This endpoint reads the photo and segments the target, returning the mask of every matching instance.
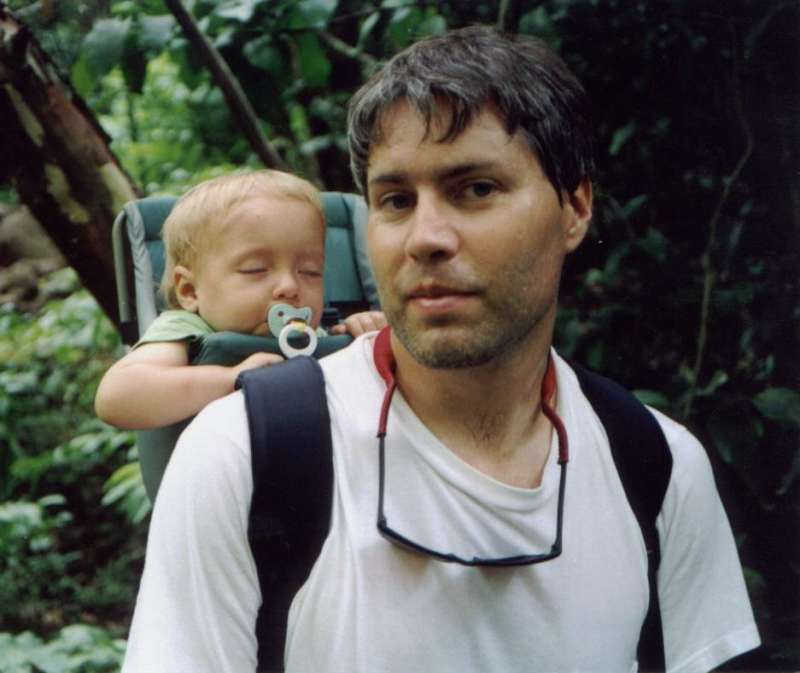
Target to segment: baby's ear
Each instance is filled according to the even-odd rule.
[[[198,301],[195,284],[194,275],[187,267],[176,265],[173,271],[173,279],[176,298],[181,307],[185,310],[196,313],[198,310]]]

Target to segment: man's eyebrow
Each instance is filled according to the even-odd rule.
[[[480,162],[468,162],[451,166],[444,167],[435,171],[433,175],[435,180],[440,181],[444,181],[483,171],[495,169],[497,166],[497,162],[491,161],[484,161]],[[409,181],[409,173],[405,171],[398,171],[379,174],[369,179],[368,184],[372,185],[389,184],[401,184]]]
[[[435,177],[439,180],[447,180],[457,178],[476,173],[496,168],[496,162],[490,161],[483,161],[481,162],[469,162],[449,167],[444,168],[435,172]]]
[[[405,182],[408,180],[408,172],[395,172],[393,173],[388,173],[380,174],[374,177],[369,178],[368,183],[369,185],[390,184],[397,184]]]

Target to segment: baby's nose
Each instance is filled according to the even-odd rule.
[[[298,292],[298,284],[294,273],[288,272],[280,274],[276,281],[276,284],[273,291],[273,296],[276,298],[289,298],[296,297]]]

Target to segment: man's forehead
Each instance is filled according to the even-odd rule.
[[[367,185],[406,183],[414,176],[438,180],[447,180],[481,171],[501,170],[515,165],[515,170],[527,170],[530,157],[539,164],[536,155],[518,131],[510,135],[498,113],[489,105],[483,107],[458,134],[450,133],[452,110],[446,103],[432,113],[429,124],[424,114],[404,100],[387,108],[380,136],[371,143],[367,163]],[[441,143],[441,147],[430,147]]]
[[[430,108],[424,111],[411,103],[408,99],[402,98],[385,108],[376,121],[372,141],[370,145],[370,155],[377,146],[391,143],[393,137],[408,138],[408,132],[415,132],[420,143],[427,141],[440,142],[451,142],[475,126],[487,123],[506,128],[505,122],[497,107],[488,101],[475,112],[464,128],[455,133],[455,108],[448,100],[442,99],[432,102]],[[512,136],[507,134],[510,141]]]

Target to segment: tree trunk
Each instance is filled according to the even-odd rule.
[[[137,190],[108,147],[109,140],[84,103],[58,75],[54,66],[38,45],[28,29],[0,4],[0,150],[0,182],[10,180],[23,201],[43,226],[58,248],[111,319],[118,324],[111,241],[111,227],[116,214],[127,201],[137,196]]]

